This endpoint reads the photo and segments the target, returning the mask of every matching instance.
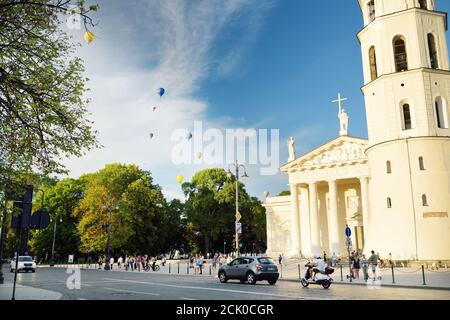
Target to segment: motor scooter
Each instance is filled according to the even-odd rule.
[[[301,283],[304,288],[308,287],[311,284],[321,285],[324,289],[328,289],[331,285],[333,281],[333,280],[330,276],[333,272],[334,274],[334,269],[330,267],[327,267],[323,273],[318,272],[313,276],[313,267],[309,261],[305,266],[307,270],[304,277],[301,279]]]

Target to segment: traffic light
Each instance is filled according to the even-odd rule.
[[[15,199],[14,203],[15,213],[19,214],[15,214],[12,220],[12,228],[16,229],[25,229],[29,228],[30,224],[32,208],[33,190],[33,186],[26,186],[23,196],[19,199]]]
[[[244,245],[243,243],[240,243],[239,247],[240,246],[241,249]]]

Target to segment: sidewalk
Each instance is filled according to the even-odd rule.
[[[389,287],[424,289],[450,290],[450,269],[441,269],[437,271],[425,270],[424,274],[425,278],[425,286],[421,268],[394,268],[394,284],[392,277],[392,270],[390,269],[379,269],[378,272],[381,277],[381,281],[376,283],[379,285]],[[209,277],[217,276],[217,270],[213,271],[211,263],[204,264],[203,273],[195,275],[193,268],[188,268],[188,262],[183,260],[178,262],[171,261],[164,266],[160,265],[160,272],[149,271],[148,274],[170,274],[184,276]],[[280,281],[299,281],[300,275],[303,276],[306,270],[304,261],[298,261],[285,263],[281,268],[278,264],[280,275]],[[342,279],[341,276],[341,267],[336,267],[333,276],[334,284],[367,286],[363,278],[363,271],[360,269],[360,279],[351,282],[346,278],[349,273],[348,266],[342,265]],[[112,271],[119,272],[132,272],[131,270],[127,271],[123,269],[119,270],[115,264]],[[70,265],[68,266],[88,269],[86,265]],[[98,265],[92,264],[90,270],[98,270]],[[66,268],[68,265],[57,265],[56,267],[62,267]],[[140,273],[147,273],[141,269]]]
[[[15,296],[16,300],[59,300],[62,298],[62,294],[57,292],[41,289],[26,286],[18,285],[17,283],[16,288]],[[12,296],[13,287],[13,283],[5,282],[4,284],[0,284],[0,300],[11,300]]]
[[[441,269],[436,271],[424,270],[424,275],[422,272],[422,268],[394,268],[394,279],[392,276],[392,268],[378,269],[377,274],[381,277],[381,281],[377,282],[379,285],[389,287],[409,288],[420,289],[429,289],[450,290],[450,269]],[[299,263],[293,262],[285,264],[281,269],[279,265],[280,275],[280,279],[288,281],[299,281],[299,264],[300,266],[300,275],[303,276],[306,271],[305,262],[303,261]],[[358,280],[353,279],[351,283],[347,277],[349,274],[349,269],[348,265],[342,265],[342,277],[341,274],[341,267],[337,266],[332,276],[334,280],[334,284],[355,285],[361,285],[366,286],[367,284],[363,279],[364,277],[362,268],[360,271],[360,279]],[[371,271],[369,271],[369,275],[371,275]],[[425,285],[424,282],[424,276],[425,278]]]

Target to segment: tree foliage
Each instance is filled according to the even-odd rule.
[[[98,10],[96,5],[85,8],[84,1],[50,0],[0,0],[0,150],[1,158],[0,171],[7,167],[21,171],[41,170],[45,173],[62,171],[61,157],[80,156],[85,151],[98,145],[92,124],[87,118],[87,106],[89,101],[83,97],[87,89],[87,79],[83,76],[84,68],[82,60],[74,56],[77,46],[64,31],[61,26],[66,14],[71,13],[71,5],[76,5],[86,25],[94,25],[88,13]]]

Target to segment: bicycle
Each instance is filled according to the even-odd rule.
[[[151,270],[155,272],[158,272],[160,270],[160,266],[155,264],[154,267],[151,266],[147,264],[147,265],[144,266],[144,270],[147,272],[149,272]]]

